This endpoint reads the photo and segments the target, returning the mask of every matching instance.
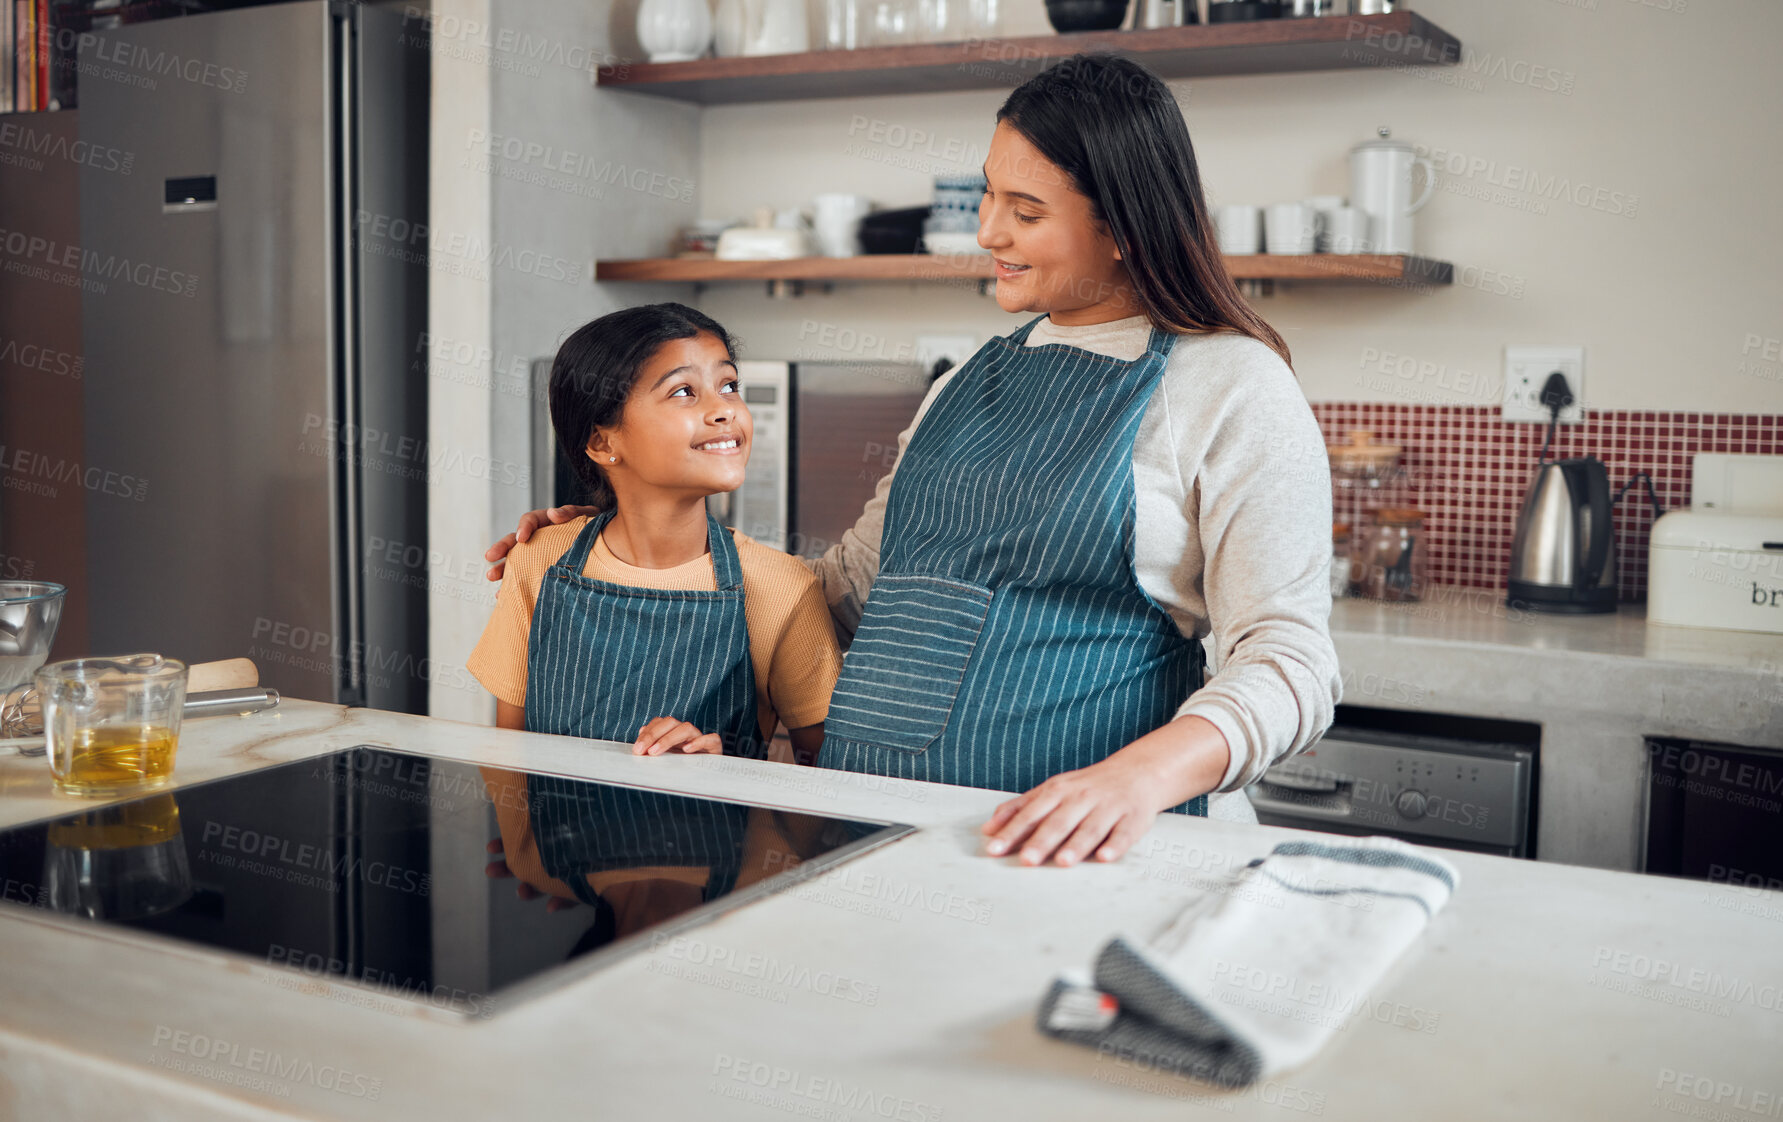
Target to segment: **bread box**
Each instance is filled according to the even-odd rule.
[[[1783,634],[1783,512],[1745,512],[1695,508],[1668,512],[1654,523],[1650,541],[1648,620],[1657,623]]]

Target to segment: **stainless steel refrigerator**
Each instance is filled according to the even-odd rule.
[[[83,168],[80,186],[86,458],[124,483],[87,491],[91,648],[101,653],[151,649],[194,661],[248,655],[260,664],[263,682],[295,696],[421,713],[426,700],[426,488],[439,460],[426,441],[426,366],[413,362],[426,320],[427,49],[397,11],[319,0],[226,11],[117,28],[82,46],[81,137],[95,149],[132,153],[128,175],[100,165]],[[399,243],[388,230],[420,232]]]

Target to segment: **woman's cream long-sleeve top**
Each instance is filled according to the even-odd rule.
[[[1185,635],[1205,641],[1210,678],[1177,711],[1205,718],[1221,731],[1231,749],[1230,765],[1209,806],[1213,817],[1253,817],[1239,791],[1274,763],[1307,747],[1329,726],[1342,690],[1338,664],[1329,634],[1332,525],[1328,457],[1319,428],[1289,367],[1265,345],[1246,336],[1180,335],[1141,421],[1132,456],[1136,509],[1134,565],[1140,586],[1169,613]],[[852,633],[877,573],[886,501],[897,469],[893,466],[854,526],[813,565],[840,629]],[[1027,345],[1064,344],[1129,361],[1143,355],[1151,327],[1144,316],[1085,326],[1035,325]],[[938,379],[899,442],[899,458],[931,405],[952,377]]]

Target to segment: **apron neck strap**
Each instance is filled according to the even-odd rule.
[[[581,576],[585,569],[594,543],[603,529],[612,520],[613,512],[608,511],[593,516],[579,534],[569,550],[559,558],[558,564],[569,570],[572,575]]]
[[[742,587],[742,575],[739,556],[731,535],[708,513],[707,519],[709,542],[717,590],[726,591]],[[559,559],[558,564],[569,570],[572,575],[579,576],[583,574],[594,543],[613,516],[613,511],[595,515],[578,535],[570,549]]]
[[[1013,332],[1008,336],[1009,340],[1018,346],[1023,346],[1034,327],[1048,317],[1044,314],[1031,320]]]
[[[714,568],[716,586],[719,591],[727,591],[742,587],[742,574],[739,557],[734,540],[730,532],[722,526],[708,513],[709,546]]]
[[[1175,333],[1167,331],[1154,325],[1151,329],[1147,345],[1147,353],[1156,353],[1167,360],[1171,353],[1178,337]]]

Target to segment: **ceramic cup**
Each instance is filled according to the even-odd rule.
[[[1227,255],[1250,255],[1260,252],[1261,238],[1260,212],[1258,206],[1246,204],[1228,204],[1218,207],[1215,213],[1215,223],[1221,253]]]
[[[1315,252],[1329,252],[1327,237],[1331,213],[1345,205],[1345,201],[1341,196],[1331,195],[1319,195],[1306,198],[1303,202],[1315,212],[1316,227],[1315,240]]]
[[[1302,255],[1314,252],[1316,236],[1316,212],[1304,202],[1272,204],[1265,212],[1265,237],[1266,251],[1273,255]]]
[[[813,232],[819,254],[830,257],[849,257],[859,254],[857,234],[860,221],[870,212],[871,202],[865,196],[839,193],[818,194],[813,201]]]
[[[1341,207],[1328,214],[1324,238],[1327,252],[1338,254],[1357,254],[1370,252],[1370,217],[1360,209],[1352,207]]]

